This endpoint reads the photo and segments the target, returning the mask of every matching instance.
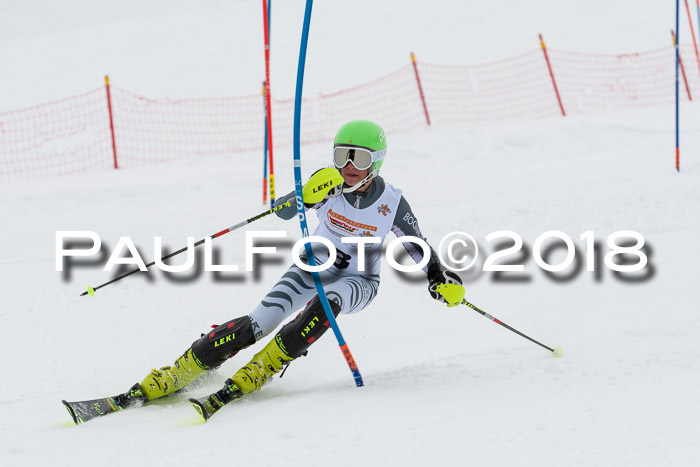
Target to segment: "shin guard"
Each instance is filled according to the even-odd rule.
[[[304,355],[313,342],[320,338],[330,326],[329,321],[317,294],[307,305],[305,309],[293,320],[284,326],[283,326],[278,335],[281,339],[280,346],[287,354],[294,358]],[[333,314],[337,317],[341,310],[340,306],[331,300],[330,304]]]
[[[217,327],[208,334],[204,335],[192,344],[192,350],[197,359],[207,368],[215,368],[244,348],[249,346],[255,343],[255,338],[252,328],[251,320],[247,315],[230,321]]]

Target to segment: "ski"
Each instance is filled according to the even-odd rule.
[[[66,400],[62,400],[63,405],[65,406],[76,425],[86,422],[90,420],[126,409],[143,403],[146,400],[141,392],[140,386],[137,382],[129,391],[116,396],[84,401],[67,402]]]
[[[244,395],[231,379],[227,380],[224,388],[203,398],[198,399],[192,398],[188,399],[189,402],[205,422],[226,405],[233,401],[241,398]]]
[[[204,421],[207,421],[210,417],[224,406],[225,404],[217,398],[215,394],[199,399],[191,398],[187,400]]]

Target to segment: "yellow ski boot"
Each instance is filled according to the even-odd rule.
[[[237,371],[231,379],[234,384],[239,388],[242,394],[246,394],[261,389],[264,384],[275,374],[279,373],[284,367],[284,366],[294,359],[285,352],[279,333],[265,347],[253,357],[249,363]]]
[[[147,400],[151,400],[169,395],[182,389],[207,372],[207,369],[197,359],[190,348],[174,362],[173,366],[168,366],[153,370],[140,384],[141,389]]]
[[[190,398],[189,402],[205,421],[226,405],[248,393],[258,390],[275,374],[279,373],[293,358],[288,355],[281,341],[281,335],[277,334],[261,351],[254,355],[250,362],[242,368],[238,370],[232,378],[226,380],[224,387],[220,390],[206,397],[199,399]]]

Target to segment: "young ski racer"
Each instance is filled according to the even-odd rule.
[[[313,196],[305,197],[305,207],[316,210],[320,223],[313,235],[323,237],[332,243],[338,253],[335,262],[319,275],[334,315],[356,313],[368,306],[376,295],[379,286],[382,242],[390,231],[398,237],[413,236],[424,240],[412,210],[399,189],[386,182],[379,174],[386,154],[387,143],[383,129],[375,123],[364,120],[354,120],[342,126],[335,137],[333,153],[334,168],[321,169],[312,176],[304,188]],[[293,360],[307,353],[310,346],[327,331],[329,322],[316,291],[312,274],[293,264],[251,313],[228,321],[196,340],[172,365],[153,370],[126,393],[106,399],[98,413],[75,403],[64,402],[76,423],[107,413],[172,394],[184,388],[207,372],[216,368],[240,351],[271,334],[280,324],[299,310],[303,309],[295,318],[284,325],[250,361],[226,381],[222,389],[199,401],[189,400],[205,420],[226,404],[260,388]],[[429,294],[435,299],[446,303],[445,298],[435,289],[441,284],[456,284],[463,297],[460,277],[442,267],[434,250],[430,248],[429,258],[423,269],[427,275]],[[313,243],[313,252],[317,264],[324,264],[329,258],[329,251],[324,245]],[[417,264],[424,258],[421,246],[410,241],[403,244]],[[291,204],[275,213],[287,221],[297,214],[296,205]],[[294,191],[276,202],[277,207],[294,197]],[[358,245],[357,240],[370,238],[377,242]],[[301,253],[301,263],[308,264],[306,253]],[[343,237],[358,239],[353,242],[343,242]]]

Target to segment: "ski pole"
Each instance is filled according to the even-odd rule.
[[[464,289],[462,286],[454,284],[441,284],[435,290],[442,295],[450,307],[456,306],[462,304],[472,309],[494,322],[544,348],[551,352],[559,358],[562,354],[561,349],[547,346],[519,331],[482,310],[465,299],[464,298]]]
[[[237,224],[222,230],[208,237],[211,239],[217,238],[237,229],[276,212],[283,208],[291,206],[291,201],[287,201],[287,202],[261,213]],[[135,273],[141,271],[141,269],[137,268],[96,287],[88,286],[88,290],[79,295],[84,296],[88,294],[94,297],[94,293],[101,288],[118,281]],[[162,257],[161,260],[167,259],[177,255],[189,249],[186,247]],[[202,239],[194,244],[194,248],[205,242],[206,239]],[[156,261],[154,261],[146,265],[146,268],[154,265]]]
[[[558,357],[562,355],[561,349],[557,348],[550,348],[549,346],[545,345],[521,332],[496,318],[477,307],[465,299],[460,303],[465,305],[489,319],[495,323],[498,324],[528,340],[546,349],[551,352]]]

